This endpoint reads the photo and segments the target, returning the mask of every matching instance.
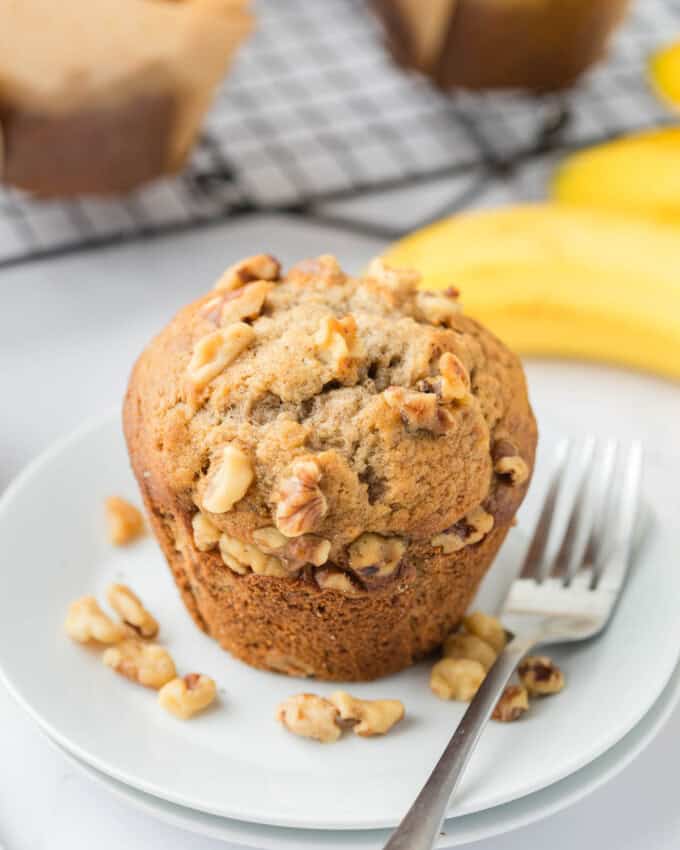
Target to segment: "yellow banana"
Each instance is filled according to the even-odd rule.
[[[424,288],[441,289],[453,284],[460,289],[466,312],[480,320],[518,352],[602,360],[680,377],[680,231],[667,226],[604,212],[548,203],[469,213],[438,222],[399,241],[388,249],[384,259],[392,265],[414,267],[422,272]]]
[[[676,41],[653,55],[649,64],[649,75],[652,83],[660,96],[671,106],[680,107],[680,41]]]
[[[637,133],[587,149],[567,157],[558,168],[552,184],[552,193],[556,200],[567,203],[600,208],[630,214],[647,216],[668,224],[680,225],[680,126]]]

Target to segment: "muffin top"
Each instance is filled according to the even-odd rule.
[[[219,543],[223,560],[238,573],[237,564],[268,575],[296,575],[308,564],[350,568],[369,584],[385,562],[398,563],[408,546],[448,553],[479,540],[496,523],[508,524],[521,500],[532,467],[536,433],[520,362],[494,336],[462,313],[455,288],[442,292],[418,291],[418,273],[390,268],[377,258],[360,279],[347,276],[331,255],[303,261],[282,275],[280,264],[270,255],[257,255],[228,269],[211,292],[183,309],[141,355],[131,379],[126,406],[126,422],[133,421],[144,485],[157,503],[175,506],[193,522],[196,547],[206,549]]]

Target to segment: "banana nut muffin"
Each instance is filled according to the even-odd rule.
[[[194,621],[235,656],[259,668],[335,680],[366,680],[400,670],[436,647],[458,623],[512,523],[531,476],[537,435],[520,361],[478,323],[462,314],[455,289],[436,293],[418,291],[419,274],[373,261],[363,279],[347,277],[332,256],[303,261],[284,274],[275,258],[259,254],[228,269],[212,291],[183,309],[143,352],[132,373],[124,407],[124,427],[131,459],[153,527]]]

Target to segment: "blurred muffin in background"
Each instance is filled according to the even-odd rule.
[[[122,193],[154,178],[181,168],[190,150],[215,89],[231,63],[235,51],[253,27],[246,0],[64,0],[6,0],[0,26],[0,178],[7,183],[45,197]]]
[[[611,33],[624,16],[629,0],[430,0],[425,4],[419,0],[371,0],[385,26],[388,46],[394,58],[400,65],[423,72],[439,87],[444,89],[463,88],[472,90],[518,88],[541,92],[558,90],[568,87],[589,67],[603,56]]]

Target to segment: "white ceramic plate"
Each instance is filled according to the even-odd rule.
[[[659,733],[680,701],[680,668],[676,668],[669,684],[652,708],[622,740],[593,762],[566,778],[542,790],[518,800],[477,813],[450,819],[444,824],[437,848],[444,850],[506,833],[552,815],[585,797],[613,778],[634,760]],[[105,787],[119,798],[159,820],[199,835],[261,850],[381,850],[391,832],[383,830],[322,831],[288,829],[241,822],[211,815],[175,805],[121,783],[62,750],[85,774]]]
[[[0,530],[5,566],[0,604],[0,671],[10,690],[56,742],[92,766],[138,789],[191,808],[251,822],[321,829],[366,829],[396,825],[430,771],[462,713],[464,706],[439,701],[428,692],[428,664],[375,683],[351,686],[360,697],[400,697],[407,705],[408,719],[384,739],[366,740],[350,735],[333,748],[289,736],[272,718],[275,706],[283,697],[311,685],[253,670],[230,658],[195,628],[183,608],[156,545],[150,539],[123,550],[113,550],[105,540],[101,503],[111,493],[137,498],[116,416],[84,429],[43,455],[9,488],[0,504]],[[570,686],[558,698],[538,703],[525,723],[489,726],[449,814],[453,816],[484,810],[537,791],[581,768],[619,741],[649,709],[670,679],[680,648],[680,620],[677,616],[680,574],[673,563],[680,544],[676,523],[663,521],[648,538],[612,626],[599,640],[558,653]],[[101,594],[110,580],[128,581],[148,603],[162,625],[162,637],[182,671],[201,670],[219,681],[222,704],[191,722],[181,723],[159,709],[152,693],[113,674],[99,662],[97,653],[69,642],[61,627],[68,602],[86,592]],[[678,473],[671,462],[648,469],[646,488],[649,500],[662,515],[675,500]],[[313,689],[326,694],[335,686],[315,683]],[[503,568],[503,557],[488,583],[493,585]],[[516,563],[516,555],[505,555],[505,566]]]

